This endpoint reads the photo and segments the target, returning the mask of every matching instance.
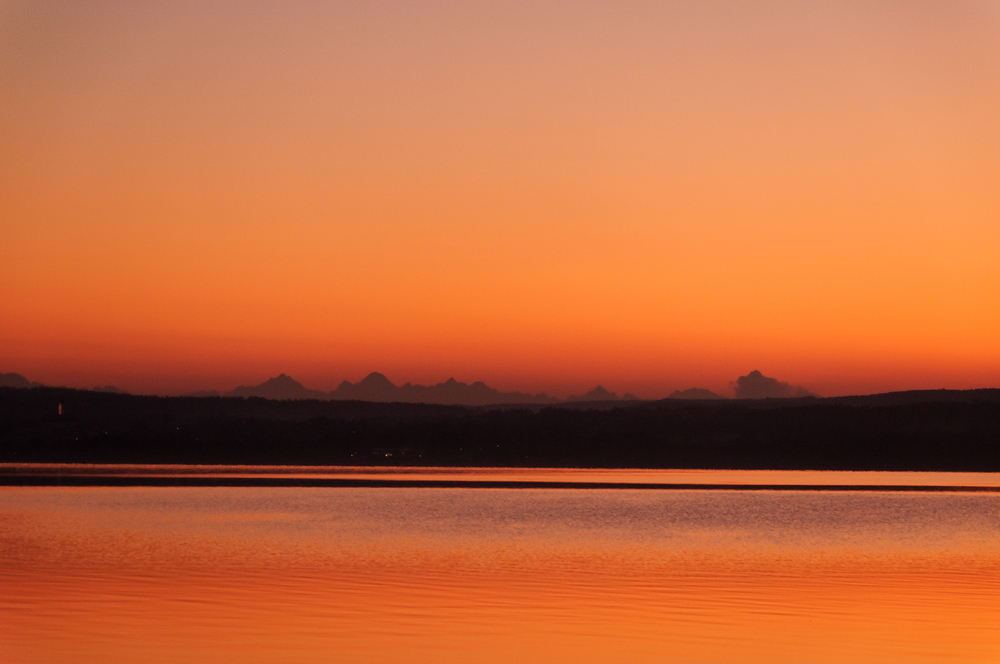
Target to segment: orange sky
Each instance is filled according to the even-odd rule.
[[[397,383],[484,380],[499,388],[569,394],[597,385],[652,398],[695,385],[727,392],[730,381],[754,368],[825,395],[897,389],[1000,386],[1000,6],[997,2],[285,3],[53,3],[0,1],[0,367],[47,383],[164,393],[256,383],[283,371],[321,390],[379,369]]]

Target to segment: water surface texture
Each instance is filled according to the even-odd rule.
[[[687,491],[463,488],[0,487],[0,662],[1000,662],[1000,494],[964,492]]]

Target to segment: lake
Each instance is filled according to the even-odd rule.
[[[331,486],[0,486],[0,661],[6,662],[878,662],[1000,662],[1000,477],[974,473],[795,473],[767,471],[633,471],[175,467],[6,466],[0,474],[35,477],[241,477],[330,480]],[[416,480],[429,484],[392,486],[391,480]]]

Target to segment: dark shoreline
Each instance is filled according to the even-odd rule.
[[[474,407],[340,401],[275,401],[256,398],[146,397],[55,388],[0,388],[0,462],[43,463],[296,465],[365,466],[646,468],[764,470],[1000,471],[1000,390],[907,392],[859,397],[709,401],[601,402],[543,406]]]
[[[761,484],[612,482],[485,480],[388,480],[333,478],[222,477],[97,475],[32,475],[0,474],[0,486],[17,487],[207,487],[332,488],[409,488],[474,489],[550,489],[692,491],[767,491],[790,492],[869,492],[1000,493],[1000,486],[948,485]]]

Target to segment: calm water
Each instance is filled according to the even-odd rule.
[[[1000,493],[698,491],[385,488],[0,488],[0,662],[1000,662]],[[958,486],[990,485],[991,479],[962,476],[950,478]],[[733,483],[759,483],[740,474]],[[877,484],[915,484],[878,479]]]

